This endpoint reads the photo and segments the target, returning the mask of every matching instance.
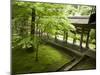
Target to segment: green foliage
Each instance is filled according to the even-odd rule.
[[[40,34],[42,34],[41,32],[50,34],[52,36],[56,36],[58,35],[65,36],[67,32],[71,33],[71,31],[75,31],[75,27],[72,25],[68,19],[68,16],[75,16],[77,12],[78,13],[82,16],[90,14],[91,6],[84,6],[70,5],[60,4],[42,3],[24,2],[18,2],[15,0],[13,0],[12,7],[12,36],[13,54],[13,72],[17,73],[28,72],[41,72],[52,71],[56,70],[65,64],[65,63],[70,61],[71,57],[65,53],[64,52],[60,52],[54,48],[50,47],[52,46],[45,45],[44,47],[43,43],[41,46],[41,42],[42,42]],[[33,52],[29,56],[25,51],[21,51],[23,50],[22,48],[28,49],[32,47],[33,48],[37,51],[35,53]],[[91,36],[92,41],[93,41],[95,37],[94,36],[94,31],[93,33],[92,31]],[[31,31],[33,28],[35,31],[34,35],[33,33],[32,35]],[[35,59],[37,58],[41,61],[36,62],[34,59]],[[33,18],[35,19],[33,23],[32,17]],[[73,37],[70,33],[70,37],[72,37],[73,39]],[[32,12],[32,9],[34,9],[34,12]],[[78,38],[79,38],[79,36],[75,37]],[[67,60],[66,58],[67,56]],[[34,13],[36,14],[33,14]]]
[[[23,37],[16,35],[15,37],[15,35],[11,38],[13,38],[12,41],[13,47],[17,47],[26,48],[33,47],[34,44],[33,37],[28,36],[23,38]]]
[[[33,37],[27,36],[29,37],[26,37],[20,41],[17,45],[22,47],[23,48],[29,48],[34,46],[34,44]]]
[[[34,23],[36,27],[35,30],[35,32],[38,32],[40,30],[42,32],[50,34],[54,36],[55,36],[55,33],[59,34],[63,36],[65,31],[65,33],[67,32],[74,31],[75,29],[75,28],[70,22],[67,17],[69,16],[73,16],[77,13],[80,13],[82,15],[89,15],[92,7],[91,6],[87,6],[73,5],[58,4],[44,3],[40,3],[24,2],[20,2],[14,1],[12,4],[12,33],[17,35],[23,38],[22,41],[18,44],[22,45],[23,43],[24,47],[30,46],[30,45],[32,42],[37,44],[41,41],[34,41],[34,42],[30,40],[32,35],[29,33],[31,33],[32,17],[32,9],[34,9],[35,15],[35,19]],[[35,36],[34,36],[33,40],[40,40],[40,38],[36,36],[39,36],[37,35]],[[28,44],[29,42],[29,46]],[[30,37],[27,37],[28,36]]]
[[[96,41],[96,33],[94,29],[92,29],[90,33],[90,39],[91,43],[95,43]]]
[[[78,9],[81,11],[78,11],[82,14],[80,15],[90,15],[92,10],[92,7],[86,6],[82,6]]]

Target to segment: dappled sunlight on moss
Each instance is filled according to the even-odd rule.
[[[35,60],[35,52],[31,53],[26,53],[28,52],[23,51],[24,54],[22,54],[22,50],[18,49],[19,50],[14,50],[13,53],[13,63],[12,61],[13,67],[12,65],[13,69],[13,72],[18,73],[34,72],[44,72],[51,71],[55,71],[61,67],[65,64],[69,62],[72,58],[73,57],[71,57],[67,54],[62,51],[59,51],[59,50],[48,45],[40,45],[39,48],[39,55],[38,59],[40,60],[36,61]]]

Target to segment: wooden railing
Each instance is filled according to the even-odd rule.
[[[73,23],[74,27],[75,25],[76,31],[74,33],[75,37],[77,35],[75,34],[80,34],[81,38],[80,36],[80,49],[82,49],[83,37],[85,33],[87,37],[86,38],[86,48],[89,48],[89,39],[90,35],[89,37],[91,29],[95,29],[96,31],[96,24],[89,24],[91,25],[87,24],[81,24]],[[75,44],[76,39],[74,39],[73,41]]]

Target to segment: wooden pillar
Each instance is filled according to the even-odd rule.
[[[87,33],[86,45],[86,48],[89,48],[89,39],[90,29]]]
[[[82,45],[83,39],[84,27],[82,27],[81,34],[80,45],[80,49],[82,49]]]
[[[73,44],[77,43],[76,42],[76,32],[74,33]]]
[[[66,42],[67,44],[68,36],[68,32],[66,32]]]

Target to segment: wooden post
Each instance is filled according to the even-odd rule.
[[[89,48],[89,39],[90,29],[87,34],[86,44],[86,48]]]
[[[68,32],[66,32],[66,42],[67,44],[68,36]]]
[[[81,35],[80,44],[80,51],[82,49],[82,45],[83,39],[84,27],[82,27]]]
[[[74,34],[73,44],[77,43],[76,42],[76,31]]]

